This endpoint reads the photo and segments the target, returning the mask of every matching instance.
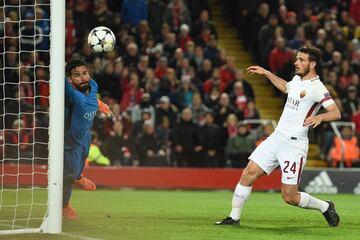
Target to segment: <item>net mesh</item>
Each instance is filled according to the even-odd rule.
[[[46,214],[47,204],[47,180],[49,101],[49,62],[50,0],[0,0],[0,48],[2,49],[0,57],[0,183],[0,230],[10,230],[28,228],[39,228]]]

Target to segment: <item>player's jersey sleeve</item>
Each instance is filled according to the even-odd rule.
[[[326,88],[323,83],[319,81],[315,84],[314,88],[313,95],[315,101],[320,103],[324,108],[328,107],[330,105],[335,104],[335,103],[331,96],[329,92]]]
[[[65,97],[66,103],[73,103],[75,100],[76,92],[74,91],[76,91],[73,87],[69,82],[67,78],[65,78]]]

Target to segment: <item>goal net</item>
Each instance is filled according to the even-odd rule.
[[[58,0],[0,0],[0,46],[1,50],[0,61],[0,234],[44,232],[57,233],[61,232],[62,175],[63,127],[63,103],[64,61],[64,16],[65,2]],[[56,9],[56,14],[51,14],[53,9]]]

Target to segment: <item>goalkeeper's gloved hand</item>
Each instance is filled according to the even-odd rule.
[[[98,100],[98,107],[100,112],[106,114],[108,118],[109,117],[113,117],[114,116],[109,106],[100,100],[98,98],[97,102]]]

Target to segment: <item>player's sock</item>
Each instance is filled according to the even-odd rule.
[[[232,200],[232,208],[231,212],[229,216],[234,220],[238,220],[240,219],[241,211],[244,205],[251,193],[252,187],[242,186],[244,185],[237,184],[237,185],[234,192]]]
[[[311,209],[315,209],[321,211],[319,212],[324,213],[329,207],[329,203],[325,201],[318,199],[304,192],[300,192],[301,198],[300,196],[300,201],[298,206],[301,208]]]

